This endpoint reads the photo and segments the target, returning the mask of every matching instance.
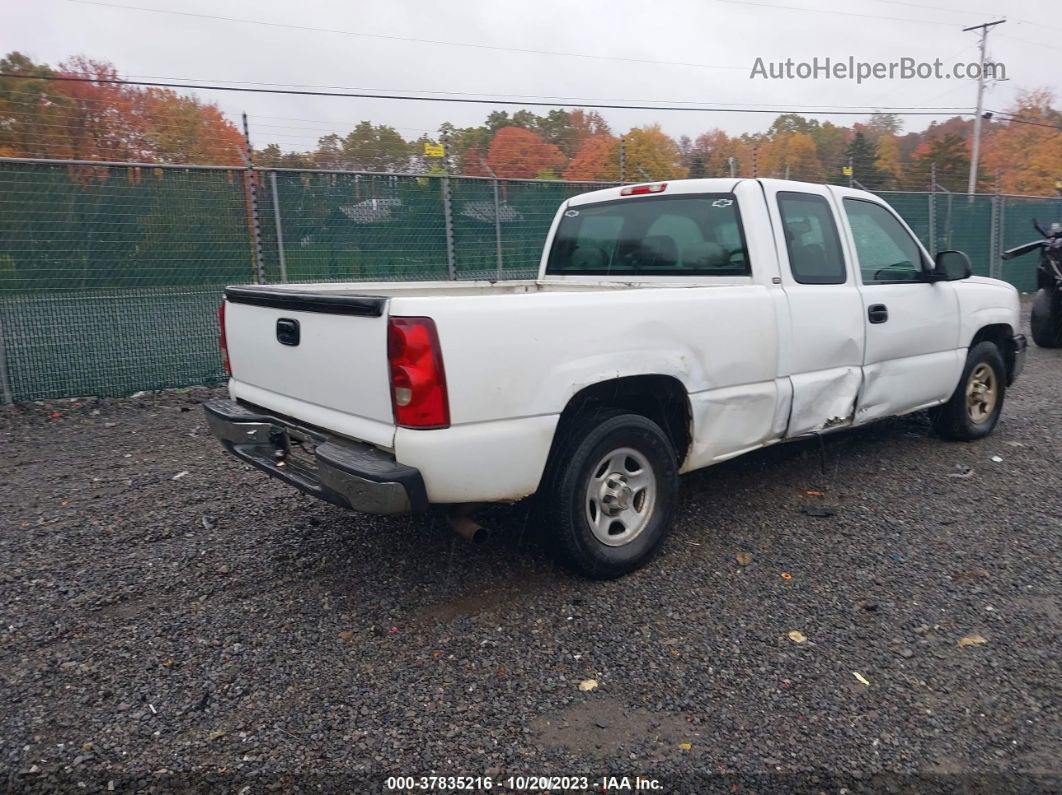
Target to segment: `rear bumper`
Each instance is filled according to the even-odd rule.
[[[1010,354],[1010,364],[1007,381],[1009,386],[1020,375],[1024,368],[1028,350],[1028,345],[1026,337],[1021,334],[1012,336],[1010,343],[1011,347]]]
[[[423,513],[428,510],[428,501],[423,479],[417,469],[400,464],[387,454],[371,446],[331,436],[318,430],[300,426],[285,418],[253,411],[229,399],[216,399],[203,404],[210,430],[230,453],[263,471],[311,495],[342,507],[373,514]]]

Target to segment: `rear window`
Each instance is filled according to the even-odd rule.
[[[729,193],[632,198],[572,207],[563,213],[547,262],[546,274],[603,275],[700,275],[739,276],[750,275],[750,265],[736,199]]]

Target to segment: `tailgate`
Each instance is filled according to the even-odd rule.
[[[387,358],[387,298],[352,293],[312,292],[262,287],[231,287],[226,289],[225,329],[232,372],[229,391],[233,397],[331,431],[385,447],[392,447],[394,431]]]

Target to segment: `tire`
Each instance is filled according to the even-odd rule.
[[[993,431],[1000,415],[1004,401],[1006,385],[1006,369],[998,347],[993,342],[983,341],[970,349],[963,372],[955,391],[948,401],[933,412],[933,424],[936,431],[942,436],[949,439],[968,441],[985,437]]]
[[[558,446],[554,449],[538,495],[539,515],[561,562],[592,579],[613,579],[635,570],[649,560],[670,530],[678,491],[678,464],[674,447],[662,429],[648,418],[616,409],[591,409],[564,422],[557,430]]]
[[[1062,296],[1054,295],[1055,290],[1039,289],[1036,294],[1032,303],[1030,322],[1033,340],[1039,346],[1045,348],[1057,348],[1062,347]]]

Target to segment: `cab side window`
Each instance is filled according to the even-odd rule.
[[[779,212],[781,217],[792,275],[795,281],[802,284],[843,284],[846,280],[845,264],[837,228],[830,205],[824,197],[814,194],[795,192],[779,192],[777,196]]]
[[[902,282],[916,282],[924,280],[924,267],[923,256],[918,245],[893,214],[879,204],[859,199],[845,198],[843,202],[853,237],[863,284],[884,284]]]

